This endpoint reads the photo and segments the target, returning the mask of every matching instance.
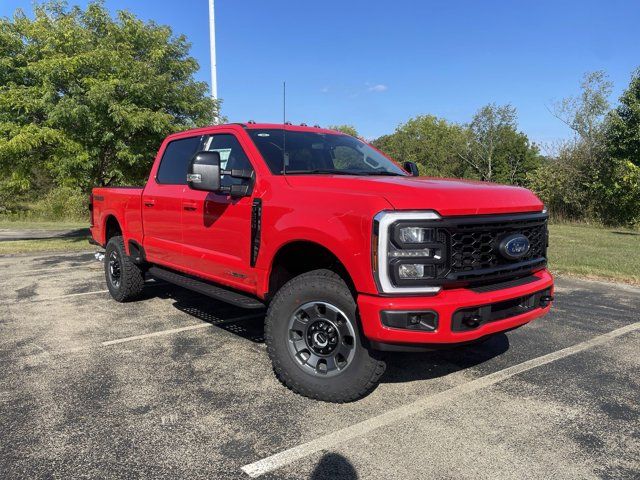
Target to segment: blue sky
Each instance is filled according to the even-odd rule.
[[[570,136],[565,126],[546,111],[553,101],[577,92],[583,72],[604,69],[614,83],[613,102],[628,84],[632,70],[640,65],[640,1],[591,1],[587,0],[511,2],[472,1],[352,0],[295,1],[291,0],[216,0],[219,96],[223,99],[223,113],[232,121],[280,121],[282,117],[282,80],[287,80],[287,118],[295,123],[352,124],[368,139],[393,131],[397,125],[418,114],[432,114],[465,123],[479,107],[489,102],[510,103],[518,109],[520,129],[540,143]],[[143,18],[172,26],[175,33],[185,33],[192,43],[192,53],[201,63],[200,79],[209,81],[208,34],[208,0],[105,0],[111,10],[128,9]],[[31,11],[32,0],[1,0],[0,16],[10,15],[18,7]],[[86,0],[70,1],[74,4],[86,5]]]

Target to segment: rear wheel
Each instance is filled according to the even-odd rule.
[[[316,270],[301,275],[291,280],[278,291],[270,305],[265,324],[265,337],[269,354],[277,377],[283,384],[295,392],[311,398],[338,403],[356,400],[366,395],[374,389],[385,369],[385,363],[363,345],[356,319],[356,303],[348,287],[338,275],[328,270]]]
[[[104,258],[105,274],[108,289],[112,297],[119,302],[124,302],[138,298],[144,288],[144,275],[140,267],[134,263],[126,253],[124,246],[124,241],[122,236],[113,236],[107,244]]]

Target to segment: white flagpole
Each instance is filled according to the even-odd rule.
[[[217,71],[216,56],[215,33],[214,0],[209,0],[209,15],[210,37],[210,48],[211,70],[211,94],[213,99],[217,100],[218,96],[217,87]],[[214,123],[218,122],[217,114],[214,118]]]

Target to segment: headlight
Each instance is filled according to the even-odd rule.
[[[437,229],[429,224],[441,219],[438,214],[430,211],[416,212],[393,212],[382,212],[375,217],[374,224],[374,243],[372,247],[372,259],[375,273],[381,292],[386,293],[434,293],[440,290],[439,286],[429,284],[429,280],[435,279],[438,273],[438,268],[443,266],[446,258],[445,251],[446,247],[445,243],[437,238]]]
[[[411,244],[421,244],[432,240],[434,232],[434,229],[414,226],[409,227],[402,227],[398,229],[399,233],[399,238],[402,243]]]

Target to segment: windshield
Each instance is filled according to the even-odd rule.
[[[408,175],[404,171],[379,152],[365,143],[347,135],[312,132],[286,131],[286,138],[282,129],[252,129],[247,130],[267,163],[272,173],[277,174],[283,174],[283,161],[286,166],[286,174],[319,174],[323,173],[353,175]]]

